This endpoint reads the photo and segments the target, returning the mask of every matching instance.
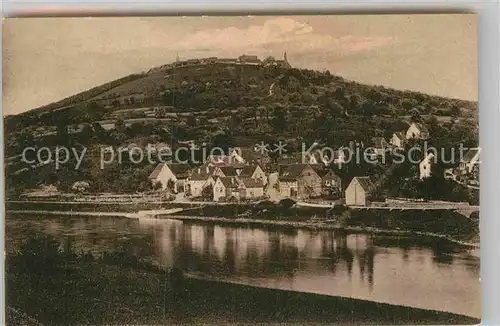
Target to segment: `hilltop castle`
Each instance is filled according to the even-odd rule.
[[[269,67],[291,68],[287,58],[287,52],[285,51],[282,60],[277,60],[271,56],[268,57],[263,60],[259,59],[257,55],[250,55],[244,54],[236,58],[224,58],[212,57],[197,59],[180,60],[178,52],[177,54],[175,62],[158,67],[153,68],[148,71],[148,74],[162,71],[180,67],[194,66],[216,64],[241,65],[251,65]]]

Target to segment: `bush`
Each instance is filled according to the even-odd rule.
[[[31,238],[22,243],[19,249],[15,254],[8,256],[7,267],[22,273],[32,274],[49,273],[57,271],[60,267],[64,265],[65,261],[77,259],[70,245],[66,246],[65,250],[62,249],[60,243],[51,237],[49,236]]]
[[[296,203],[297,202],[293,200],[288,198],[286,198],[281,200],[280,199],[279,206],[281,206],[283,208],[287,209],[293,207]]]

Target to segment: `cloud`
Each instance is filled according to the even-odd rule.
[[[355,36],[351,35],[340,37],[336,37],[318,32],[309,24],[297,21],[291,18],[272,18],[259,25],[254,25],[244,28],[231,27],[200,30],[188,35],[176,45],[182,51],[209,51],[217,52],[222,50],[230,52],[265,52],[271,49],[283,49],[288,48],[297,54],[301,52],[327,51],[334,55],[347,55],[376,48],[394,43],[396,38],[388,36]]]

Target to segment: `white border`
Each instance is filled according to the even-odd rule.
[[[0,5],[3,17],[40,16],[53,16],[132,15],[136,16],[151,15],[191,15],[208,14],[215,15],[280,14],[401,13],[475,12],[479,14],[479,96],[480,118],[480,144],[482,148],[481,187],[481,257],[482,325],[500,325],[500,243],[499,239],[500,231],[500,129],[499,80],[500,70],[499,59],[500,55],[499,26],[500,6],[498,1],[425,0],[421,1],[377,1],[338,0],[310,1],[303,0],[245,1],[216,1],[188,0],[168,1],[150,0],[146,2],[123,1],[101,1],[93,0],[82,3],[74,1],[44,1],[28,0],[24,1],[4,0]],[[5,325],[4,311],[5,307],[4,292],[5,284],[1,282],[0,287],[0,325]],[[3,122],[0,126],[0,141],[2,145],[0,152],[0,167],[3,172]],[[0,278],[4,282],[3,259],[1,259]],[[4,200],[4,187],[0,187],[0,199]],[[2,209],[2,241],[4,229],[4,214]],[[4,252],[4,242],[0,241],[0,252]],[[4,185],[4,176],[2,172],[0,179]]]

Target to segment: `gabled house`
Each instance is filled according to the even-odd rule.
[[[213,175],[215,168],[205,167],[206,168],[198,167],[200,168],[193,169],[190,176],[188,178],[185,192],[193,197],[200,197],[202,194],[203,188],[209,185],[213,185],[215,182]]]
[[[239,199],[239,184],[238,180],[234,177],[218,177],[214,184],[213,189],[214,196],[213,201],[219,201],[233,197]]]
[[[175,193],[184,191],[185,180],[189,177],[190,173],[190,167],[188,164],[176,163],[159,163],[156,167],[152,173],[150,174],[149,179],[153,185],[160,183],[163,190],[167,189],[169,185],[169,180],[173,181],[173,189],[170,189]]]
[[[459,168],[462,173],[471,173],[475,170],[477,170],[480,162],[480,149],[478,148],[473,148],[468,151],[461,160],[459,167]]]
[[[313,168],[308,164],[293,164],[285,166],[280,166],[278,179],[280,192],[282,196],[302,199],[305,198],[317,197],[321,195],[321,178]]]
[[[340,192],[342,189],[342,181],[341,177],[337,175],[334,171],[330,170],[325,174],[321,176],[323,193]]]
[[[420,180],[422,180],[431,176],[432,164],[433,164],[434,154],[429,152],[419,164],[420,176]]]
[[[235,167],[231,166],[217,166],[219,167],[215,167],[214,175],[220,177],[234,177],[238,176],[237,170]]]
[[[391,144],[398,148],[403,148],[405,144],[406,141],[406,137],[404,133],[402,132],[394,132],[390,141]]]
[[[419,139],[423,140],[428,139],[430,135],[428,130],[423,124],[415,122],[412,122],[406,133],[406,139]]]
[[[245,199],[260,198],[264,197],[264,186],[263,182],[259,179],[247,178],[238,178],[239,182],[239,199]]]
[[[366,206],[369,202],[369,196],[371,191],[373,190],[374,186],[370,178],[366,176],[354,177],[346,189],[345,194],[346,205],[351,206]]]
[[[265,185],[266,185],[268,181],[266,175],[264,171],[260,166],[261,165],[254,164],[256,165],[248,165],[243,168],[239,173],[239,177],[242,178],[248,178],[261,180],[261,182]]]
[[[238,164],[258,164],[264,167],[266,167],[271,163],[271,159],[267,151],[262,151],[255,148],[247,147],[240,147],[238,148],[234,148],[230,151],[229,156],[231,159],[231,165]]]

